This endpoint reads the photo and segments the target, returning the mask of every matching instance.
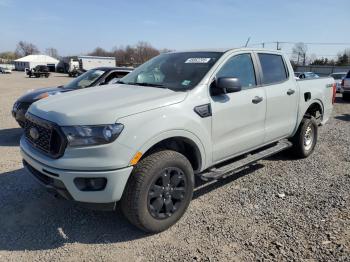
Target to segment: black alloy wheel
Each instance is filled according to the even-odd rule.
[[[164,219],[169,217],[173,215],[179,208],[182,204],[186,190],[186,182],[185,177],[183,171],[178,168],[174,167],[168,167],[161,172],[155,179],[150,188],[148,194],[148,209],[150,213],[154,218],[159,219]]]

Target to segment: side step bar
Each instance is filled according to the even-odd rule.
[[[260,160],[268,157],[284,150],[291,147],[292,143],[287,140],[282,140],[274,145],[252,154],[247,155],[245,158],[232,162],[218,168],[212,168],[205,172],[200,175],[201,179],[208,181],[209,180],[216,180],[224,177],[228,175],[234,171],[236,171],[254,163]]]

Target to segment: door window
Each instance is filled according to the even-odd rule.
[[[259,53],[261,54],[258,54],[260,62],[262,68],[263,78],[263,84],[267,85],[284,81],[288,78],[287,73],[283,59],[281,55],[269,54]],[[302,78],[302,75],[299,77]]]
[[[239,79],[242,86],[242,89],[247,89],[252,88],[256,86],[256,80],[254,67],[252,59],[250,54],[241,54],[233,57],[228,60],[225,64],[219,71],[216,76],[217,78],[222,77],[228,77],[237,78]]]

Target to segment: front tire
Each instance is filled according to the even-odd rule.
[[[130,177],[121,200],[121,209],[125,217],[134,225],[144,231],[154,233],[163,231],[177,222],[185,212],[192,198],[194,185],[194,176],[192,166],[186,157],[176,151],[168,150],[163,150],[152,154],[141,160],[136,166]]]
[[[291,140],[293,144],[291,151],[296,157],[301,158],[305,158],[312,154],[315,148],[317,141],[318,131],[318,127],[315,117],[310,117],[312,118],[303,118],[303,119],[298,129],[298,130]]]

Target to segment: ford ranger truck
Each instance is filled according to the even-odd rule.
[[[153,233],[163,231],[178,221],[187,209],[192,198],[196,175],[205,180],[217,180],[287,148],[296,157],[306,158],[313,152],[317,141],[318,128],[328,120],[331,114],[335,95],[335,87],[333,78],[323,78],[303,80],[295,80],[293,70],[288,58],[280,52],[254,49],[232,49],[223,51],[203,51],[175,52],[162,54],[148,61],[123,78],[115,85],[107,85],[103,89],[96,87],[50,97],[32,104],[26,115],[25,131],[20,143],[24,166],[45,187],[68,199],[98,208],[114,210],[118,201],[121,210],[129,221],[142,230]]]

